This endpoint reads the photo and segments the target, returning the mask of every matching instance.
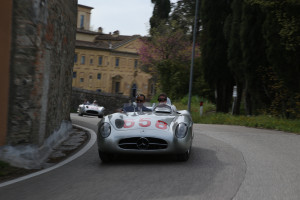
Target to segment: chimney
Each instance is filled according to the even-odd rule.
[[[120,30],[117,30],[113,32],[113,36],[116,37],[118,37],[120,32],[118,31]]]
[[[102,35],[103,31],[102,27],[98,27],[98,33],[101,33]]]

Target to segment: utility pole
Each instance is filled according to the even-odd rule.
[[[190,74],[189,91],[188,106],[188,110],[190,113],[191,109],[191,103],[192,89],[193,73],[194,60],[195,54],[195,47],[196,33],[197,21],[199,0],[196,0],[195,18],[194,22],[193,37],[193,41],[192,56],[191,63]]]

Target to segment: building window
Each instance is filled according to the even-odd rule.
[[[153,82],[151,85],[151,90],[150,88],[151,92],[151,95],[154,95],[155,93],[155,88]]]
[[[91,76],[90,74],[89,79],[92,79],[92,75]]]
[[[100,65],[101,67],[103,59],[102,56],[99,56],[98,61],[98,65]]]
[[[85,56],[81,56],[81,64],[85,64]]]
[[[115,85],[115,93],[119,93],[120,91],[120,82],[116,82]]]
[[[98,73],[97,75],[97,79],[100,80],[101,80],[101,73]]]
[[[84,78],[80,78],[80,82],[84,82]]]
[[[118,67],[119,65],[119,58],[116,58],[115,62],[115,66]]]
[[[77,63],[78,58],[78,54],[76,53],[74,56],[74,63]]]
[[[77,72],[73,72],[73,78],[76,78],[77,76]]]
[[[81,15],[80,18],[80,28],[84,28],[84,15]]]
[[[131,90],[132,90],[132,94],[131,98],[134,99],[135,99],[137,90],[137,85],[135,84],[133,84]]]
[[[93,63],[93,59],[91,57],[90,61],[90,65],[94,64]]]
[[[134,69],[136,70],[138,66],[138,60],[136,58],[134,61]]]

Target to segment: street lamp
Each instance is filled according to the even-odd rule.
[[[191,63],[190,74],[189,91],[188,106],[188,110],[190,113],[191,107],[191,103],[192,89],[193,73],[194,60],[195,54],[195,46],[196,34],[197,18],[198,14],[198,10],[199,0],[196,0],[196,5],[195,18],[194,22],[193,37],[193,41],[192,56]]]

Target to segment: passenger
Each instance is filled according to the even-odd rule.
[[[137,109],[135,110],[138,111],[139,109],[139,108],[143,111],[149,112],[152,110],[150,109],[149,109],[142,104],[145,103],[145,99],[146,99],[145,95],[141,94],[140,94],[136,96]],[[131,106],[124,107],[123,110],[123,111],[128,112],[134,112],[135,109],[133,105],[129,105]]]

